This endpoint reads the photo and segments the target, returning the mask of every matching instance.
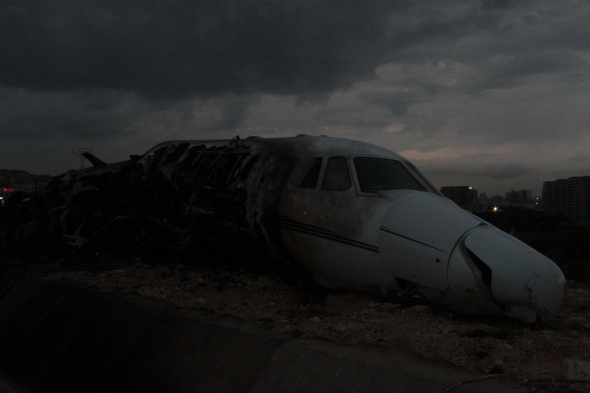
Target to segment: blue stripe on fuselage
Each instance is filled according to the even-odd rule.
[[[283,228],[333,241],[364,249],[373,252],[379,252],[379,248],[376,246],[350,239],[333,232],[324,229],[319,227],[303,223],[284,217],[279,217],[279,225]]]

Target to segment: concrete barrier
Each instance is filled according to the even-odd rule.
[[[314,339],[305,339],[271,332],[259,326],[226,316],[219,316],[207,311],[180,309],[166,302],[92,288],[68,281],[30,279],[22,283],[0,303],[0,392],[295,392],[440,392],[458,382],[465,382],[482,376],[452,368],[444,364],[426,360],[397,347],[350,345],[340,345]],[[521,392],[526,391],[506,376],[454,387],[452,392]]]

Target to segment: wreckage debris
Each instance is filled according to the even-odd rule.
[[[14,228],[8,237],[13,245],[59,237],[80,251],[101,244],[122,242],[144,247],[156,247],[178,250],[188,247],[213,226],[227,230],[224,235],[257,242],[280,261],[304,267],[318,284],[331,288],[354,289],[380,295],[398,293],[404,301],[429,304],[464,313],[498,313],[529,322],[550,318],[559,308],[564,292],[565,280],[561,271],[553,262],[528,246],[460,208],[442,196],[411,163],[395,153],[369,144],[335,138],[301,136],[275,139],[248,138],[219,141],[172,141],[159,144],[141,156],[131,156],[129,161],[107,164],[92,155],[93,168],[67,172],[52,179],[43,192],[36,196],[26,221]]]

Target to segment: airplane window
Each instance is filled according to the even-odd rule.
[[[303,178],[299,183],[299,187],[308,188],[316,188],[319,177],[321,167],[322,163],[322,158],[314,158],[306,170],[305,174]]]
[[[360,186],[363,192],[371,192],[383,190],[404,189],[426,191],[425,187],[418,181],[400,161],[388,159],[361,157],[354,158],[354,160]]]
[[[350,177],[346,157],[331,157],[328,162],[322,185],[322,190],[343,191],[348,190],[351,185]]]

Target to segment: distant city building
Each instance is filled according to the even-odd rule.
[[[20,192],[29,193],[34,191],[35,187],[35,183],[32,177],[29,173],[25,171],[15,170],[0,170],[0,187],[10,189],[16,192]]]
[[[568,219],[583,220],[590,219],[590,176],[582,176],[543,182],[542,194],[544,210],[551,214],[561,215]]]
[[[28,194],[41,189],[46,185],[51,177],[49,176],[40,176],[32,175],[25,171],[17,170],[4,170],[0,169],[0,200],[3,203],[15,192]]]
[[[531,190],[512,190],[506,193],[506,204],[509,205],[523,206],[527,206],[533,203],[532,194]]]
[[[499,206],[503,205],[503,201],[504,199],[502,196],[498,195],[488,197],[486,192],[485,194],[485,192],[479,194],[479,198],[478,202],[479,206],[479,210],[485,211],[487,210],[491,210],[495,207],[499,207]]]
[[[446,186],[441,188],[441,192],[444,196],[448,198],[457,204],[457,205],[466,209],[478,209],[478,197],[477,190],[472,187],[468,186]]]
[[[495,195],[489,199],[494,206],[500,206],[504,204],[504,199],[503,197],[499,195]]]

